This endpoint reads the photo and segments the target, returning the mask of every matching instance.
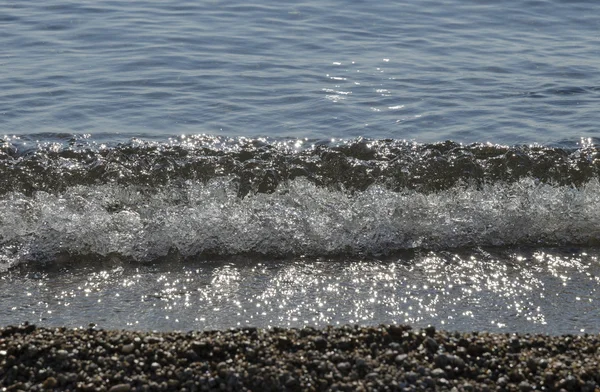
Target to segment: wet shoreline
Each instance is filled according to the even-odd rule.
[[[574,390],[593,391],[599,387],[598,362],[600,335],[564,335],[556,336],[521,334],[464,333],[440,331],[433,328],[417,329],[401,325],[366,327],[353,326],[293,329],[273,328],[269,330],[250,328],[197,332],[143,332],[110,330],[53,328],[39,328],[32,325],[0,328],[0,385],[8,390],[104,390],[111,391],[186,390],[456,390]]]

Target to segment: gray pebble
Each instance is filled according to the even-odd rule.
[[[408,357],[408,355],[406,354],[400,354],[395,357],[395,362],[398,364],[400,364],[404,362]]]
[[[134,344],[127,344],[123,346],[121,352],[124,354],[129,354],[133,352],[135,348]]]

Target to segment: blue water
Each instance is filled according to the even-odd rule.
[[[594,1],[474,1],[366,2],[303,1],[290,4],[266,0],[253,4],[231,1],[188,1],[168,2],[147,0],[131,2],[105,1],[82,3],[77,1],[7,2],[0,3],[0,132],[5,134],[58,133],[108,134],[107,140],[127,140],[132,136],[165,138],[172,135],[205,133],[225,136],[314,138],[318,139],[366,137],[436,142],[449,139],[458,142],[574,144],[582,137],[598,137],[600,85],[600,54],[597,47],[600,28],[600,4]]]
[[[0,326],[27,321],[44,325],[86,326],[91,322],[107,328],[180,330],[236,327],[242,325],[300,327],[306,325],[404,323],[467,331],[600,333],[600,131],[600,50],[600,3],[593,1],[489,1],[459,0],[406,2],[328,1],[281,2],[183,1],[132,1],[21,1],[0,3],[0,313]]]

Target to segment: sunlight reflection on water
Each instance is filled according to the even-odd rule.
[[[593,249],[571,254],[552,249],[503,251],[478,249],[473,251],[419,253],[388,261],[312,260],[253,262],[246,260],[224,263],[187,263],[178,265],[146,267],[120,266],[100,271],[93,269],[74,273],[46,272],[42,278],[34,279],[31,271],[25,279],[13,275],[3,276],[2,297],[8,308],[0,316],[7,322],[29,321],[45,325],[84,325],[92,321],[105,328],[152,329],[166,330],[215,329],[249,325],[263,327],[277,326],[292,327],[352,324],[407,323],[418,326],[435,325],[443,329],[559,333],[598,332],[599,318],[595,310],[599,299],[600,275],[597,252]],[[27,300],[23,301],[22,292],[11,292],[12,285],[26,286]]]

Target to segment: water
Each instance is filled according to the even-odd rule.
[[[223,328],[242,325],[287,326],[405,322],[451,329],[557,333],[600,332],[600,315],[597,311],[600,244],[600,149],[598,141],[600,78],[596,39],[600,26],[600,6],[590,1],[510,1],[500,4],[475,1],[344,3],[319,2],[242,4],[233,2],[103,2],[91,4],[57,1],[41,4],[8,3],[0,5],[1,43],[0,116],[0,324],[31,321],[39,324],[79,326],[93,322],[108,328],[164,329]]]
[[[597,303],[600,269],[597,250],[521,249],[516,251],[478,249],[474,251],[435,252],[427,251],[402,254],[390,260],[317,260],[306,258],[269,259],[258,261],[241,258],[210,262],[198,261],[159,263],[152,265],[129,264],[114,260],[99,263],[78,259],[53,270],[12,272],[3,276],[0,287],[0,297],[6,309],[0,313],[4,320],[30,319],[40,324],[86,327],[91,320],[102,328],[153,329],[164,330],[223,329],[248,325],[296,327],[348,324],[403,323],[419,326],[433,325],[452,330],[474,330],[561,333],[575,334],[598,331]]]
[[[597,36],[600,25],[599,7],[595,1],[508,1],[501,4],[477,1],[374,2],[296,2],[292,4],[264,0],[256,4],[227,1],[180,2],[140,1],[129,4],[105,1],[88,5],[73,1],[35,3],[5,2],[0,9],[3,78],[0,82],[0,125],[5,133],[76,132],[164,135],[209,133],[225,136],[268,136],[321,139],[358,137],[408,139],[431,143],[448,139],[459,142],[528,143],[551,144],[597,136],[599,84]]]

